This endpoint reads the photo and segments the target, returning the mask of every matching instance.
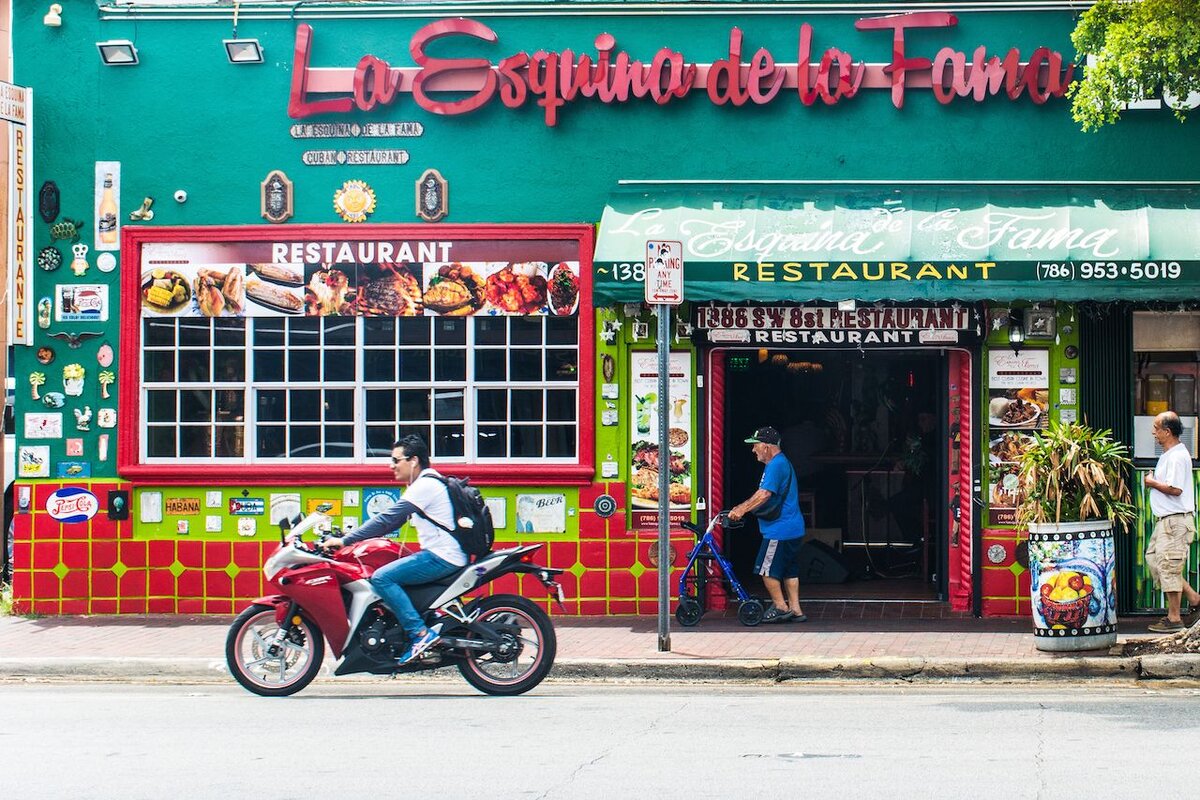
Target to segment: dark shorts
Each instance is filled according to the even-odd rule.
[[[755,566],[755,574],[782,580],[800,577],[799,551],[803,543],[803,537],[792,539],[781,540],[771,539],[763,539]]]

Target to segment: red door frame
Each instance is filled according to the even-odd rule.
[[[968,348],[920,348],[921,350],[942,349],[949,360],[947,392],[949,396],[947,430],[952,431],[958,426],[957,442],[947,442],[949,478],[947,484],[947,595],[951,608],[956,611],[970,611],[972,607],[974,522],[973,492],[974,472],[974,360]],[[709,410],[707,435],[709,440],[707,474],[711,514],[724,507],[723,480],[725,458],[724,449],[726,353],[737,348],[710,348],[700,356],[707,359],[706,403]],[[709,607],[718,609],[725,608],[725,596],[718,586],[710,584]],[[724,546],[723,531],[719,529],[713,533],[719,545]],[[958,499],[956,511],[953,501],[954,496]]]

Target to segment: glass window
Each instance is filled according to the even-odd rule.
[[[143,453],[147,462],[212,461],[252,464],[284,460],[376,462],[389,456],[394,439],[414,432],[430,443],[433,459],[465,463],[579,459],[578,319],[550,317],[330,317],[225,319],[143,319],[142,392]]]

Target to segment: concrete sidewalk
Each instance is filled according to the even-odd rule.
[[[657,621],[654,617],[555,618],[559,652],[551,679],[586,680],[756,681],[835,680],[911,681],[970,680],[1007,682],[1096,679],[1113,681],[1178,680],[1200,683],[1200,655],[1125,657],[1099,651],[1077,654],[1048,654],[1036,651],[1028,619],[824,620],[744,628],[733,619],[706,616],[698,627],[682,628],[672,620],[670,653],[657,652]],[[166,616],[0,618],[0,680],[97,680],[163,682],[232,682],[224,663],[224,640],[231,618]],[[1121,641],[1145,637],[1145,621],[1135,618],[1122,623]]]

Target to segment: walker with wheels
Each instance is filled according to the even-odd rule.
[[[705,529],[688,521],[681,524],[696,535],[697,543],[690,553],[679,582],[678,593],[679,602],[675,614],[677,620],[681,625],[689,627],[698,625],[706,610],[706,591],[708,580],[715,578],[720,580],[727,596],[734,595],[738,603],[738,620],[745,626],[756,626],[761,622],[765,609],[762,601],[749,595],[738,581],[730,565],[713,536],[713,530],[719,525],[725,528],[739,527],[742,523],[728,520],[728,511],[721,511],[714,515]],[[720,571],[720,576],[714,576],[713,572],[718,567]]]

